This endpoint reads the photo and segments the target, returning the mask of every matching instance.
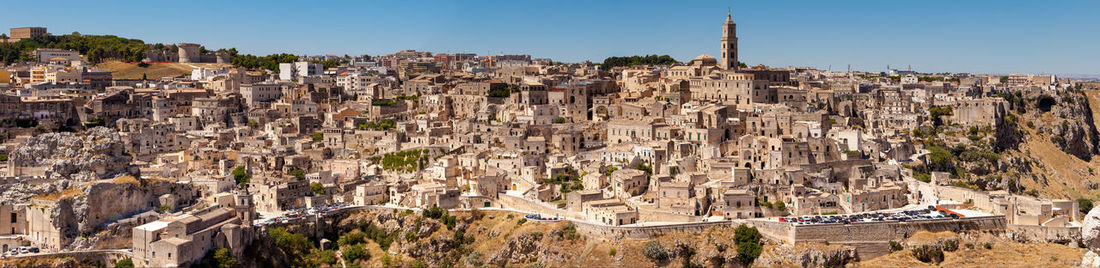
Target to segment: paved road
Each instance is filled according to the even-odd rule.
[[[54,256],[70,254],[77,254],[100,253],[115,253],[132,254],[132,249],[126,248],[124,249],[110,249],[92,250],[74,251],[70,251],[47,253],[28,253],[5,257],[8,258],[24,258],[31,257]]]

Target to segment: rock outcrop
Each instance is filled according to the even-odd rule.
[[[26,141],[24,145],[13,151],[9,160],[14,167],[45,167],[44,173],[47,179],[54,180],[65,180],[88,181],[109,178],[126,171],[132,157],[125,152],[124,145],[117,131],[113,129],[102,127],[98,127],[87,130],[81,135],[66,132],[41,134]]]
[[[754,261],[754,266],[770,267],[773,266],[784,266],[819,267],[840,267],[859,260],[855,247],[845,246],[807,245],[797,245],[783,244],[775,247],[767,251]]]

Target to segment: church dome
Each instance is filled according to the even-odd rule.
[[[707,54],[702,54],[692,60],[692,64],[695,65],[717,65],[717,59]]]

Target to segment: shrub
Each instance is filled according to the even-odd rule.
[[[339,260],[338,259],[335,251],[330,249],[331,250],[325,250],[321,252],[319,257],[318,260],[322,263],[332,265],[337,264]]]
[[[362,232],[357,230],[353,230],[353,231],[340,236],[337,241],[338,246],[344,246],[349,245],[358,244],[363,242],[366,236],[366,234]]]
[[[422,216],[428,218],[436,219],[440,219],[444,214],[445,216],[445,211],[441,208],[437,206],[433,205],[432,207],[422,212]]]
[[[648,258],[653,260],[662,261],[668,258],[668,254],[666,250],[659,242],[655,241],[649,241],[645,246],[643,251],[643,255]]]
[[[911,251],[914,257],[920,261],[926,263],[939,263],[943,261],[944,257],[943,250],[937,247],[922,246],[922,247],[912,249]]]
[[[562,238],[572,240],[576,240],[580,236],[577,232],[575,223],[570,222],[566,222],[562,227],[558,233],[559,238]]]
[[[342,250],[342,254],[346,262],[350,262],[353,263],[359,260],[367,260],[371,257],[364,247],[360,244],[352,245]]]
[[[217,248],[213,250],[208,252],[201,262],[201,263],[205,265],[199,265],[204,266],[222,268],[230,268],[237,267],[237,261],[235,257],[230,253],[228,249],[224,248]]]
[[[318,182],[313,182],[311,183],[310,184],[310,192],[316,195],[321,195],[325,194],[325,190],[324,185]]]
[[[231,173],[235,180],[235,181],[239,187],[242,187],[250,182],[250,177],[243,166],[238,166],[238,167],[234,169]]]
[[[1077,201],[1079,205],[1079,209],[1082,214],[1086,214],[1090,212],[1094,206],[1093,201],[1089,199],[1085,198],[1078,198]]]
[[[901,244],[895,241],[891,241],[893,240],[889,241],[889,245],[891,249],[891,251],[899,251],[903,249]]]
[[[988,242],[987,242],[983,244],[983,247],[988,250],[991,250],[993,246],[992,243]]]
[[[121,260],[120,260],[116,263],[114,267],[117,268],[133,268],[135,267],[133,262],[131,258],[126,258]]]
[[[952,252],[957,250],[959,245],[957,240],[947,240],[942,242],[943,246],[943,250],[948,252]]]
[[[294,177],[299,181],[305,180],[306,179],[305,175],[305,171],[301,169],[294,169],[289,172],[289,176],[290,175]]]
[[[609,250],[609,256],[615,256],[616,254],[616,250],[617,249],[613,248]]]

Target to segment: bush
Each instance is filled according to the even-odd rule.
[[[295,170],[291,170],[288,174],[294,177],[299,181],[305,180],[306,179],[305,175],[305,171],[301,169],[293,169]]]
[[[312,136],[312,140],[315,142],[320,142],[324,140],[324,133],[322,132],[314,132]]]
[[[117,268],[133,268],[135,267],[133,262],[131,258],[126,258],[121,260],[120,260],[116,263],[114,267]]]
[[[359,260],[367,260],[371,257],[364,247],[360,244],[352,245],[342,250],[342,254],[346,262],[356,263]]]
[[[957,240],[947,240],[942,242],[944,251],[951,252],[955,251],[958,249],[959,245]]]
[[[287,251],[302,254],[313,248],[313,244],[308,238],[301,234],[294,234],[287,232],[282,226],[277,228],[269,229],[268,236],[274,245]]]
[[[774,203],[775,208],[780,211],[784,211],[786,210],[786,206],[784,202],[780,200]]]
[[[316,195],[321,195],[325,194],[325,190],[324,185],[318,182],[313,182],[311,183],[310,184],[310,192]]]
[[[397,103],[393,100],[385,99],[374,99],[376,100],[372,100],[372,106],[392,106],[396,104]]]
[[[900,243],[891,240],[890,242],[889,240],[889,245],[891,249],[892,253],[894,251],[899,251],[903,249],[902,245]]]
[[[242,187],[250,182],[250,177],[243,166],[238,166],[238,167],[234,169],[231,173],[239,187]]]
[[[983,244],[983,247],[988,250],[991,250],[993,246],[992,243],[988,242],[987,242]]]
[[[366,237],[366,234],[357,230],[353,230],[353,231],[340,236],[337,241],[338,246],[344,246],[358,244],[363,242]]]
[[[336,251],[329,249],[331,250],[325,250],[321,252],[318,260],[322,263],[332,265],[337,264],[339,261],[336,255]]]
[[[1093,201],[1089,199],[1085,198],[1078,198],[1077,201],[1079,205],[1079,209],[1082,214],[1086,214],[1093,209],[1094,205]]]
[[[367,238],[372,240],[379,244],[380,248],[387,251],[389,247],[395,239],[397,239],[400,231],[389,232],[370,223],[368,223],[363,230]]]
[[[659,242],[655,241],[649,241],[645,246],[643,251],[643,255],[648,258],[653,260],[662,261],[668,259],[668,254],[666,250]]]
[[[571,240],[575,240],[580,237],[576,229],[576,225],[574,223],[566,221],[558,233],[559,238],[562,238]]]
[[[616,254],[617,253],[615,248],[613,248],[609,250],[609,256],[615,256]]]
[[[237,261],[235,257],[230,253],[228,249],[224,248],[216,248],[208,253],[208,254],[205,258],[204,262],[208,264],[212,267],[223,268],[230,268],[237,267]]]
[[[939,263],[943,261],[944,257],[943,250],[937,247],[922,246],[922,247],[912,249],[911,251],[914,257],[920,261],[926,263]]]
[[[436,219],[440,219],[444,214],[445,216],[445,211],[441,208],[437,206],[433,205],[432,207],[422,212],[422,216],[428,218]]]
[[[511,91],[509,89],[503,88],[505,89],[492,89],[487,92],[488,97],[499,98],[505,98],[510,96]]]

